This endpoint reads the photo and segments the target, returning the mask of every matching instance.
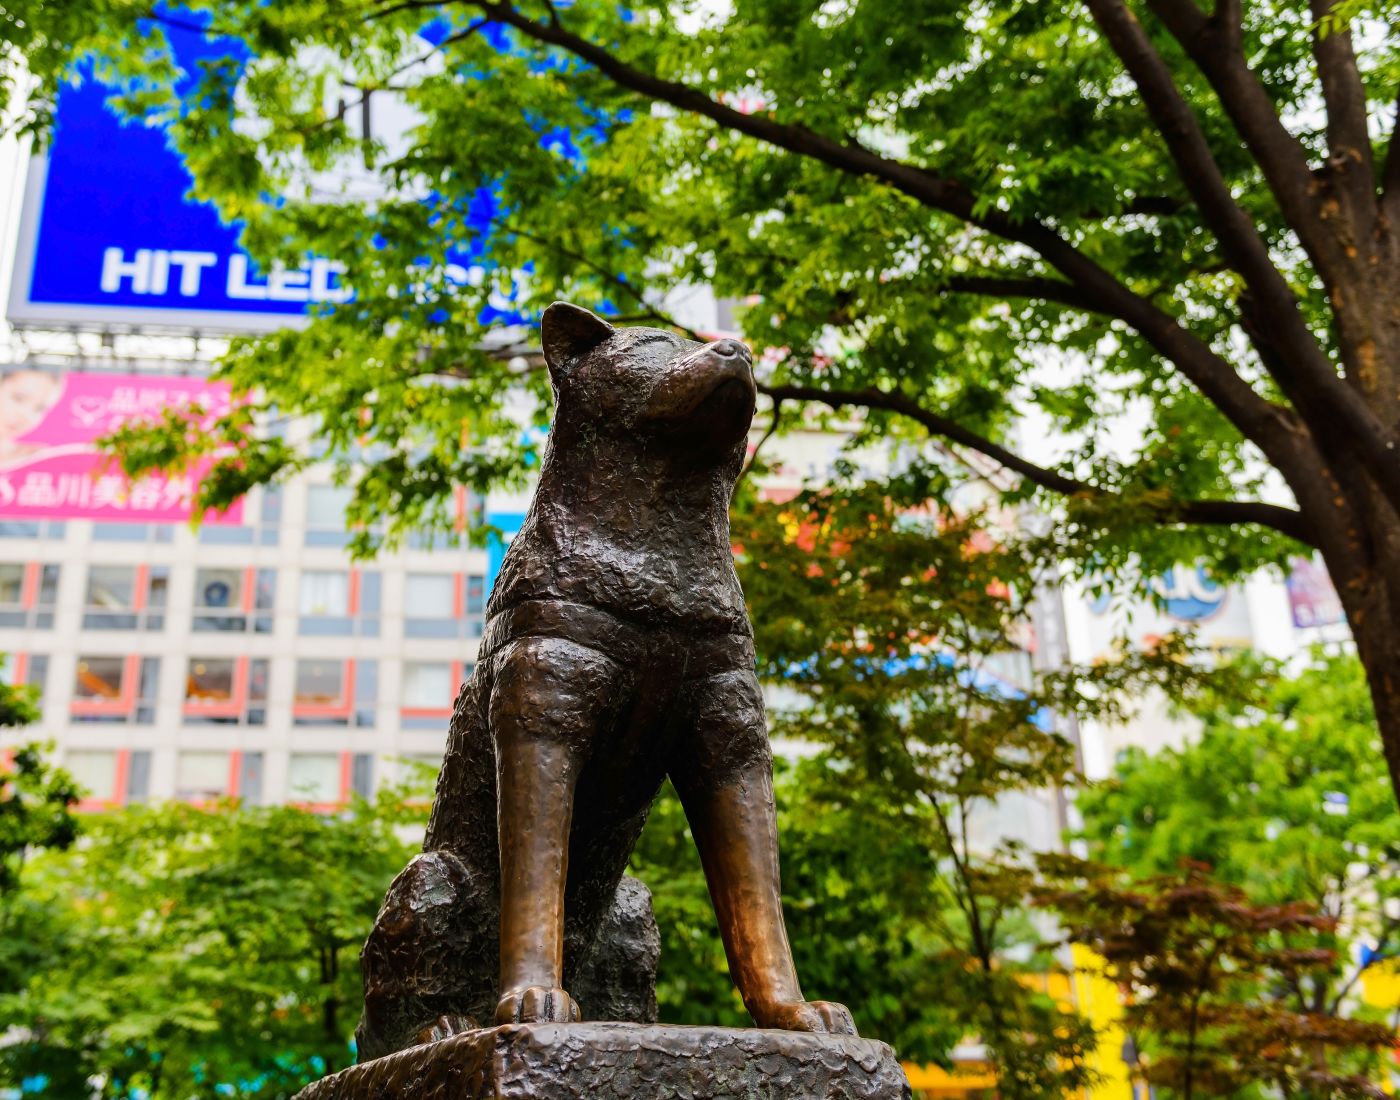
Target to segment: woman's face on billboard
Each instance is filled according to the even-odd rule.
[[[61,384],[56,377],[38,371],[21,370],[0,378],[0,439],[12,441],[37,425],[57,400]]]

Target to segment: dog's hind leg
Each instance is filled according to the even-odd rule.
[[[487,889],[460,858],[447,851],[430,851],[416,856],[393,882],[361,955],[365,997],[363,1014],[356,1035],[358,1061],[362,1062],[475,1026],[488,1019],[494,1002],[491,960],[496,944],[496,914]]]
[[[480,666],[458,696],[424,852],[413,859],[393,882],[361,954],[365,998],[362,1018],[356,1036],[360,1062],[490,1021],[495,1006],[499,916],[495,826],[495,762],[482,699],[489,693],[488,668]]]

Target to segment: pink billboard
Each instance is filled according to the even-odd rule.
[[[1286,578],[1286,585],[1294,626],[1301,629],[1330,626],[1343,622],[1345,618],[1344,610],[1325,566],[1314,558],[1295,557],[1290,560],[1290,571]]]
[[[157,418],[165,409],[198,406],[213,418],[227,411],[231,399],[228,385],[179,376],[72,373],[60,375],[32,369],[17,369],[0,376],[0,517],[67,519],[86,518],[104,521],[177,522],[189,519],[198,474],[169,478],[154,476],[132,483],[109,455],[98,449],[96,441],[127,421]],[[223,513],[204,516],[206,523],[239,523],[243,517],[241,501]]]

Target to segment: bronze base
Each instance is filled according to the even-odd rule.
[[[848,1036],[767,1030],[585,1022],[572,1024],[508,1025],[462,1033],[432,1044],[415,1047],[343,1071],[306,1087],[295,1100],[668,1100],[908,1100],[910,1086],[891,1048],[882,1043]]]

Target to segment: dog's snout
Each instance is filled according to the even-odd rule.
[[[749,354],[746,346],[739,341],[725,338],[715,342],[710,347],[714,354],[724,358],[748,358]]]

